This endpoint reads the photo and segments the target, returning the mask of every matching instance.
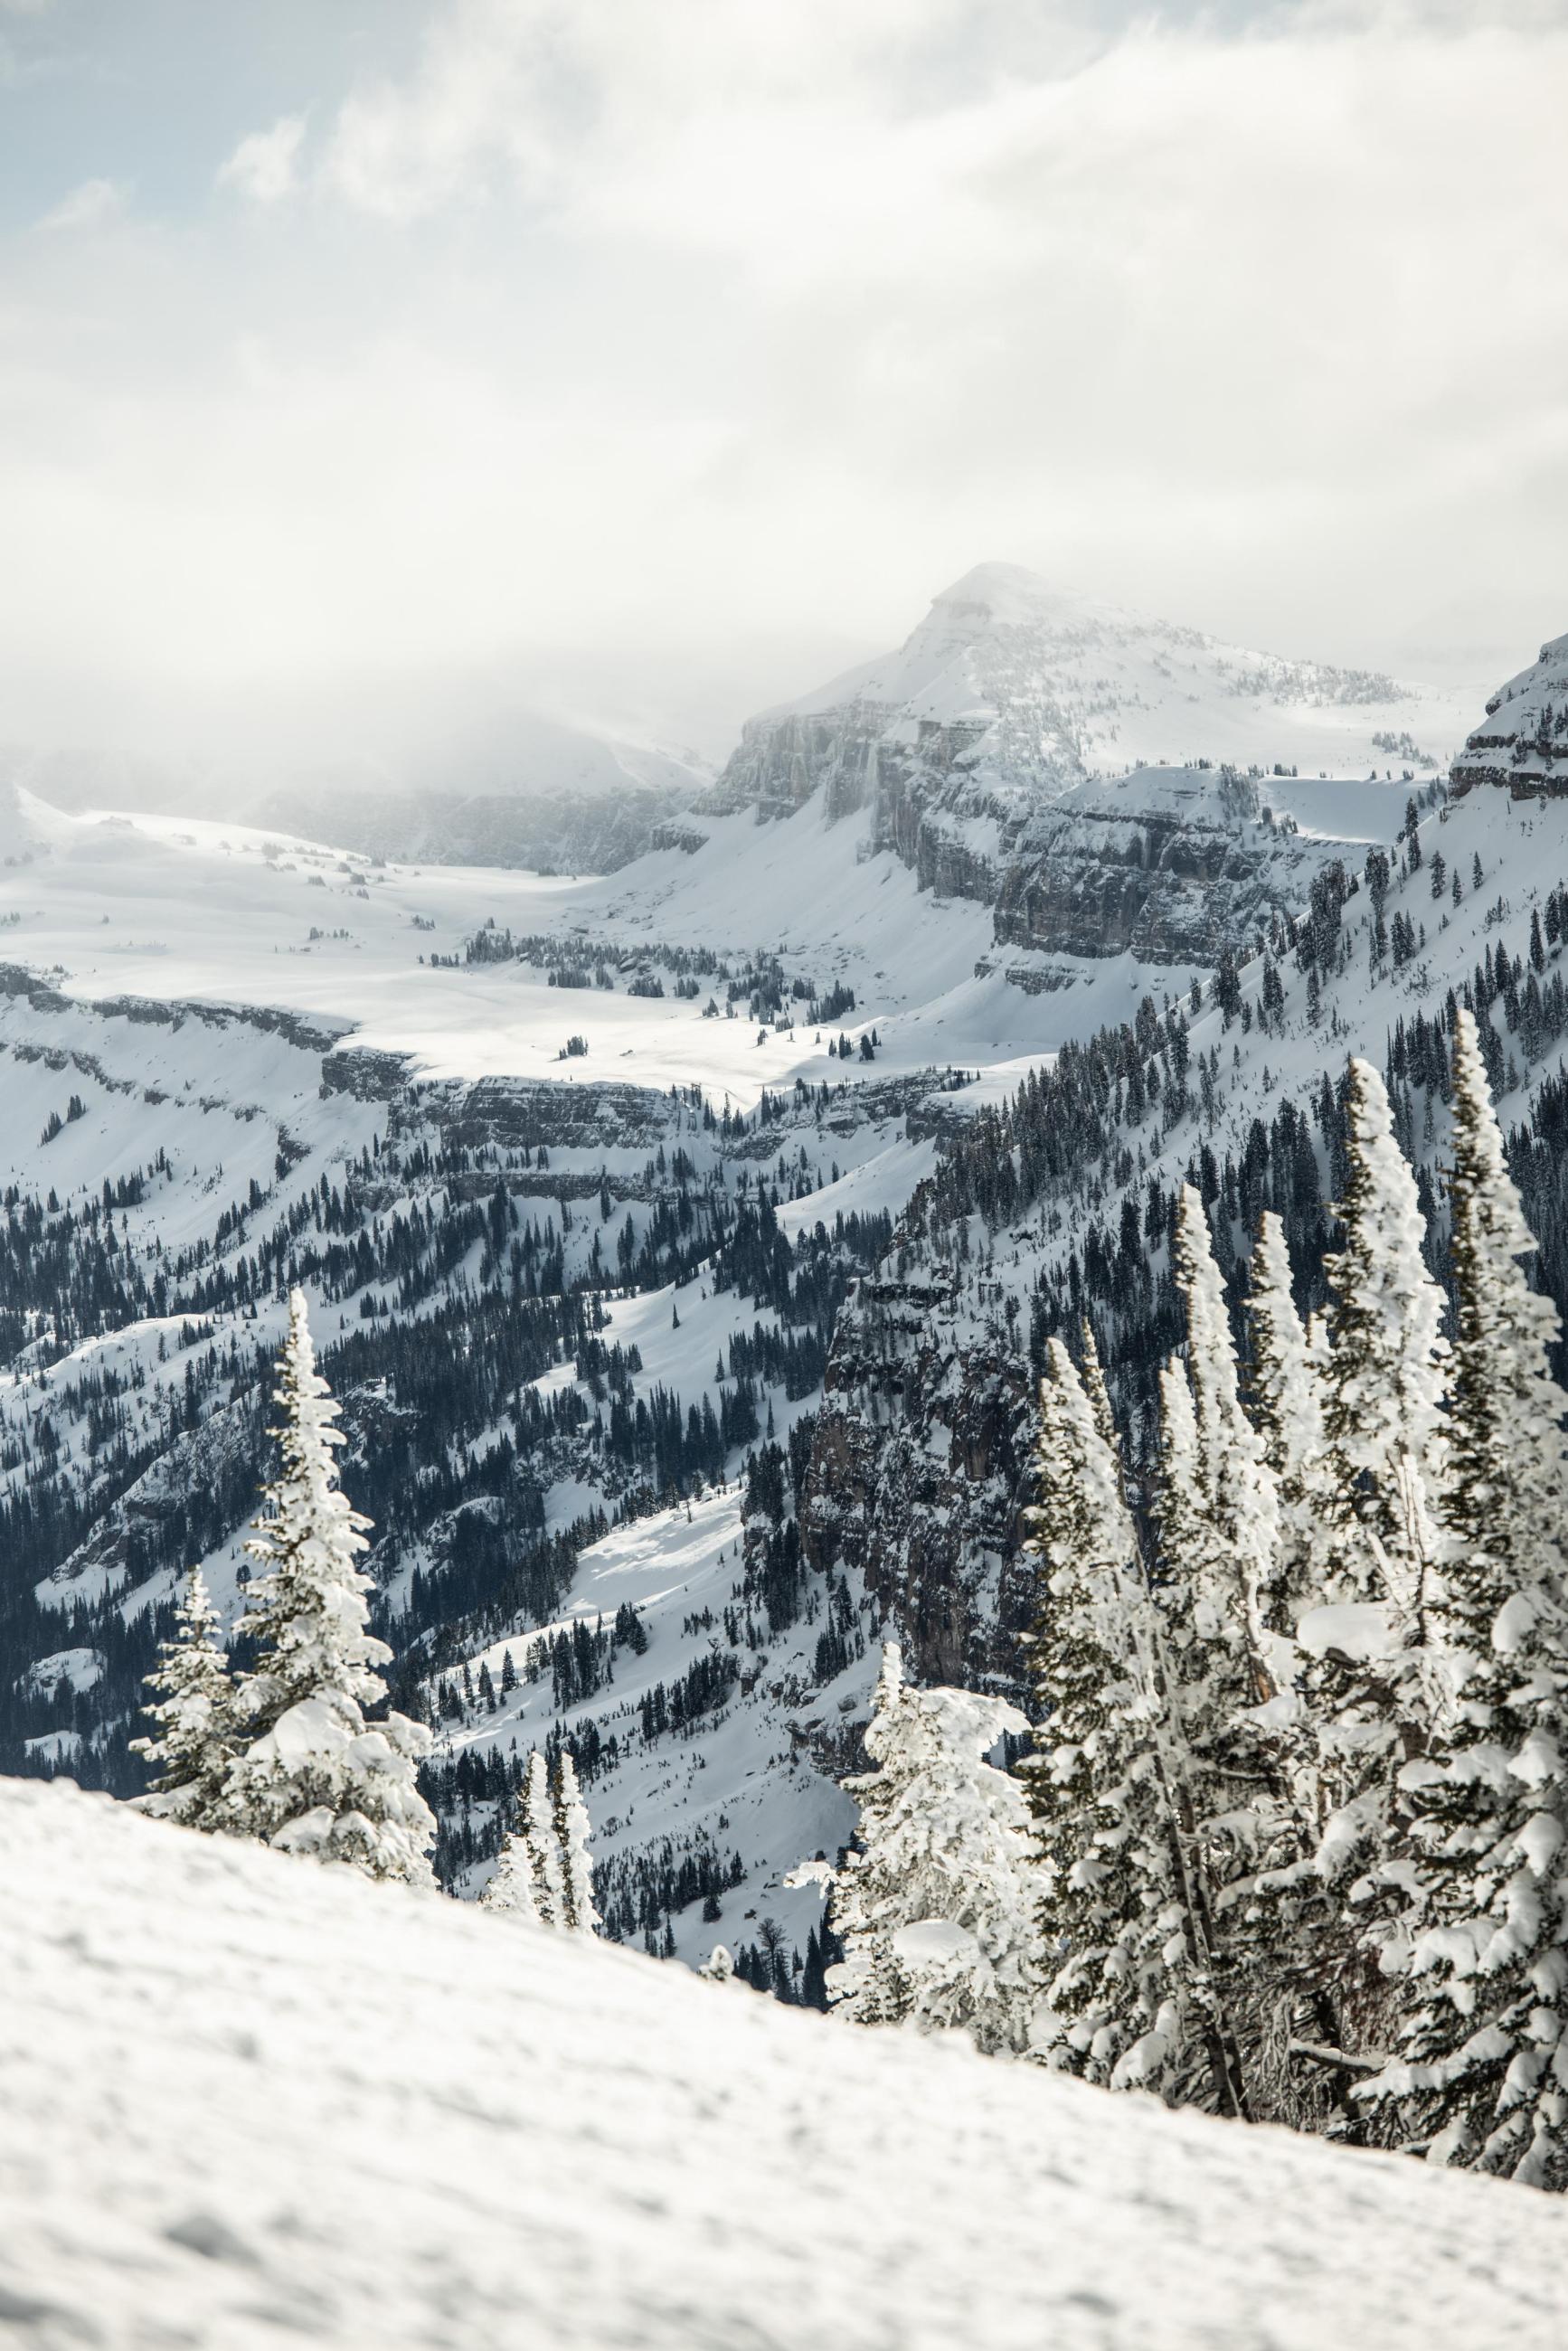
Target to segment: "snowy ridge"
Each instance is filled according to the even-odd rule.
[[[1382,2351],[1544,2350],[1560,2340],[1568,2218],[1557,2202],[1490,2183],[1179,2114],[906,2036],[857,2031],[619,1954],[224,1839],[203,1839],[67,1789],[0,1782],[0,1834],[9,1897],[0,1910],[0,1977],[8,1988],[0,2088],[6,2116],[0,2316],[27,2351],[172,2341],[242,2351],[300,2332],[327,2346],[563,2346],[563,2351],[730,2351],[738,2345],[945,2351],[959,2341],[1034,2351],[1210,2351],[1218,2343],[1312,2351],[1375,2342]]]

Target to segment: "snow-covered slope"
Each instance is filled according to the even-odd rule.
[[[713,1988],[641,1959],[265,1852],[143,1822],[102,1799],[0,1782],[0,2325],[26,2351],[173,2344],[241,2351],[299,2335],[327,2346],[647,2351],[947,2351],[959,2343],[1029,2351],[1334,2351],[1363,2343],[1384,2351],[1544,2351],[1562,2338],[1568,2211],[1527,2191],[1164,2110],[939,2045],[787,2012],[740,1988]]]
[[[1485,720],[1469,737],[1453,768],[1453,787],[1460,794],[1479,784],[1508,785],[1518,796],[1568,791],[1568,634],[1543,643],[1537,662],[1505,684],[1487,701]]]

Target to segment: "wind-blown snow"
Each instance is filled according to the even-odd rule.
[[[614,1951],[243,1844],[201,1838],[68,1789],[0,1781],[0,2323],[25,2351],[170,2345],[243,2351],[301,2335],[329,2347],[462,2346],[462,2351],[1536,2351],[1562,2341],[1568,2210],[1526,2190],[1164,2109],[935,2043],[855,2029]]]

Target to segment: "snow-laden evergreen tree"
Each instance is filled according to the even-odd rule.
[[[1040,1889],[1038,1911],[1047,1994],[1035,2040],[1043,2062],[1108,2086],[1165,2087],[1183,2072],[1186,1920],[1175,1821],[1159,1761],[1161,1697],[1155,1685],[1154,1619],[1097,1355],[1087,1330],[1082,1381],[1060,1339],[1048,1342],[1037,1447],[1037,1496],[1030,1546],[1040,1561],[1040,1596],[1029,1650],[1041,1720],[1025,1772]]]
[[[558,1923],[567,1930],[589,1936],[596,1936],[601,1923],[594,1903],[591,1855],[589,1849],[590,1820],[581,1797],[572,1755],[563,1748],[557,1764],[553,1794],[552,1827],[560,1859],[561,1908]]]
[[[534,1750],[517,1792],[511,1823],[503,1839],[497,1866],[480,1896],[481,1905],[524,1924],[549,1923],[540,1917],[541,1857],[538,1849],[541,1824],[537,1820],[538,1787],[533,1767],[537,1761],[542,1779],[543,1761]],[[553,1818],[546,1825],[553,1837]]]
[[[162,1647],[159,1666],[147,1685],[158,1697],[144,1710],[157,1727],[153,1734],[131,1741],[131,1751],[162,1767],[151,1792],[138,1800],[139,1810],[197,1828],[212,1827],[234,1753],[233,1690],[226,1656],[218,1638],[218,1624],[200,1567],[191,1569],[177,1613],[175,1636]]]
[[[235,1691],[235,1752],[218,1809],[217,1824],[318,1859],[353,1863],[373,1876],[432,1884],[428,1857],[435,1824],[416,1783],[417,1766],[431,1744],[429,1731],[393,1710],[369,1723],[365,1709],[384,1705],[387,1690],[379,1670],[392,1652],[367,1629],[371,1582],[359,1563],[368,1524],[338,1486],[334,1453],[342,1441],[336,1405],[316,1366],[304,1294],[296,1290],[289,1301],[289,1328],[278,1365],[280,1472],[266,1491],[268,1506],[246,1548],[262,1565],[235,1632],[254,1644],[257,1661]]]
[[[1178,1204],[1174,1268],[1187,1322],[1186,1371],[1191,1391],[1197,1443],[1180,1575],[1190,1594],[1190,1632],[1207,1652],[1202,1670],[1205,1703],[1218,1722],[1272,1696],[1281,1670],[1270,1629],[1278,1570],[1279,1519],[1277,1494],[1261,1440],[1243,1410],[1236,1352],[1225,1295],[1199,1193],[1184,1184]],[[1188,1667],[1188,1687],[1196,1694],[1196,1677]]]
[[[1325,1892],[1312,1926],[1312,1969],[1320,2007],[1333,2019],[1332,2045],[1357,2053],[1385,2047],[1394,1983],[1408,1953],[1410,1874],[1396,1863],[1407,1806],[1398,1783],[1404,1763],[1427,1747],[1439,1695],[1432,1641],[1438,1578],[1444,1461],[1443,1411],[1448,1346],[1439,1331],[1445,1302],[1422,1258],[1425,1227],[1415,1178],[1397,1144],[1385,1084],[1369,1063],[1351,1061],[1347,1102],[1347,1181],[1341,1210],[1346,1246],[1326,1264],[1333,1300],[1323,1381],[1323,1426],[1327,1458],[1321,1604],[1305,1612],[1298,1632],[1307,1660],[1301,1679],[1315,1738],[1322,1824],[1312,1862]]]
[[[1283,1220],[1270,1210],[1261,1215],[1252,1262],[1248,1309],[1252,1336],[1251,1412],[1277,1496],[1278,1552],[1270,1621],[1271,1629],[1292,1638],[1301,1611],[1318,1596],[1320,1550],[1326,1499],[1322,1377],[1327,1339],[1321,1323],[1309,1332],[1295,1306]]]
[[[998,1698],[947,1688],[920,1689],[904,1684],[898,1646],[887,1644],[865,1744],[878,1768],[844,1783],[861,1802],[860,1844],[837,1881],[833,1917],[846,1956],[829,1974],[830,1997],[844,2015],[864,2023],[907,2022],[925,2031],[963,2028],[986,2053],[1020,2053],[1029,2045],[1038,1990],[1025,1801],[1019,1782],[983,1760],[1006,1731],[1019,1735],[1029,1728],[1019,1709]]]
[[[1204,1447],[1190,1384],[1180,1360],[1173,1358],[1162,1372],[1157,1513],[1161,1576],[1155,1632],[1157,1678],[1162,1699],[1160,1760],[1172,1819],[1181,1900],[1166,1950],[1167,1963],[1183,1982],[1182,2040],[1173,2046],[1166,2089],[1175,2103],[1202,2103],[1235,2116],[1248,2112],[1236,2010],[1239,1971],[1219,1934],[1215,1892],[1235,1875],[1238,1828],[1250,1847],[1257,1821],[1252,1759],[1232,1765],[1233,1735],[1253,1693],[1235,1671],[1241,1650],[1234,1632],[1241,1615],[1239,1562],[1231,1554],[1232,1593],[1226,1594],[1227,1553],[1218,1540],[1204,1470]]]
[[[1415,1177],[1399,1147],[1384,1081],[1369,1062],[1351,1060],[1347,1107],[1349,1177],[1340,1212],[1346,1234],[1344,1250],[1326,1261],[1333,1301],[1323,1397],[1323,1429],[1333,1474],[1330,1489],[1340,1535],[1328,1597],[1332,1603],[1386,1604],[1402,1646],[1425,1641],[1427,1611],[1435,1594],[1443,1462],[1442,1420],[1447,1343],[1440,1335],[1445,1299],[1422,1259],[1425,1228]]]
[[[1436,2160],[1474,2166],[1558,2189],[1568,2187],[1568,1623],[1561,1605],[1568,1517],[1563,1417],[1568,1400],[1551,1376],[1548,1353],[1561,1333],[1556,1308],[1531,1288],[1521,1261],[1536,1248],[1506,1164],[1474,1019],[1461,1009],[1455,1032],[1451,1260],[1458,1301],[1451,1390],[1444,1590],[1434,1606],[1453,1690],[1427,1751],[1406,1763],[1400,1783],[1413,1814],[1405,1850],[1417,1875],[1420,1918],[1402,1990],[1404,2012],[1396,2055],[1362,2094],[1397,2109],[1401,2133]]]

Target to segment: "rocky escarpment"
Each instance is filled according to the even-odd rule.
[[[1452,769],[1451,789],[1458,796],[1480,785],[1507,786],[1515,799],[1568,793],[1568,634],[1544,643],[1536,663],[1505,684],[1488,702],[1486,720],[1469,737]]]
[[[969,1684],[1015,1680],[1019,1667],[1016,1636],[1027,1612],[1019,1551],[1032,1425],[1026,1365],[1001,1327],[989,1335],[958,1334],[956,1287],[937,1270],[901,1278],[894,1264],[861,1284],[839,1318],[800,1517],[803,1548],[812,1566],[821,1572],[858,1565],[880,1611],[898,1625],[917,1680]]]
[[[1257,785],[1231,770],[1144,769],[1113,783],[1079,786],[1033,820],[1011,855],[998,896],[994,927],[998,943],[1093,958],[1130,952],[1147,964],[1212,965],[1226,947],[1239,948],[1269,927],[1274,916],[1297,910],[1309,893],[1312,872],[1336,851],[1333,844],[1304,842],[1291,825],[1276,823],[1261,804]]]

